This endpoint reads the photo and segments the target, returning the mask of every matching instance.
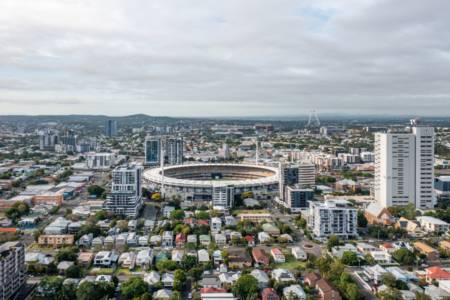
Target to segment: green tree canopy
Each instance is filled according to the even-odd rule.
[[[169,219],[174,220],[184,220],[185,216],[185,212],[182,210],[174,210],[170,212],[170,214]]]
[[[259,285],[258,280],[254,277],[250,275],[242,275],[236,282],[232,287],[232,292],[236,295],[240,297],[242,299],[247,299],[248,296],[254,294],[258,294],[259,289]]]
[[[91,195],[95,195],[99,197],[101,196],[104,191],[104,189],[98,185],[90,185],[88,189],[88,193]]]
[[[121,294],[127,298],[130,299],[134,299],[139,297],[148,291],[148,283],[144,281],[141,277],[130,277],[126,282],[122,283],[120,290]]]

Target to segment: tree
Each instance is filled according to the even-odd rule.
[[[244,200],[248,198],[254,198],[254,195],[252,191],[248,191],[241,194],[241,199]]]
[[[82,269],[77,265],[71,265],[66,271],[66,276],[69,278],[82,278],[83,274]]]
[[[285,225],[282,227],[282,233],[285,234],[291,234],[292,232],[292,230],[289,226]]]
[[[236,295],[240,297],[242,299],[247,299],[248,296],[253,294],[257,294],[259,290],[259,285],[258,280],[254,277],[250,275],[243,275],[233,284],[232,288],[232,292]]]
[[[174,280],[172,287],[173,291],[177,291],[179,292],[181,291],[181,287],[182,287],[181,281],[177,280]]]
[[[351,300],[358,300],[363,298],[363,295],[360,290],[358,286],[354,283],[349,283],[347,286],[346,290],[347,294],[347,298]]]
[[[409,220],[414,220],[416,218],[415,211],[416,209],[414,204],[413,203],[409,203],[405,208],[404,217]]]
[[[331,251],[332,247],[338,246],[339,244],[339,237],[336,235],[330,235],[327,245],[328,252],[329,251]]]
[[[30,264],[27,265],[26,270],[28,274],[32,274],[36,273],[36,269],[35,265],[30,263]]]
[[[382,290],[379,294],[382,298],[384,300],[398,300],[403,299],[403,295],[398,289],[390,287],[389,287],[383,291]]]
[[[127,298],[130,299],[138,298],[139,297],[148,291],[148,283],[147,283],[140,277],[130,277],[126,282],[122,283],[120,290],[120,293]]]
[[[157,267],[159,271],[166,269],[170,271],[171,271],[175,270],[179,268],[179,264],[175,261],[169,260],[165,260],[157,263]]]
[[[178,269],[176,270],[175,270],[174,274],[174,278],[175,280],[179,280],[181,282],[185,282],[187,278],[183,270],[179,269]]]
[[[203,270],[199,268],[191,268],[188,272],[190,276],[195,280],[193,281],[197,281],[200,280],[203,273]]]
[[[269,237],[271,238],[267,238],[269,239],[267,240],[269,244],[271,244],[275,243],[275,239],[273,237]]]
[[[328,260],[326,258],[320,257],[315,260],[314,264],[322,275],[327,272],[328,272],[330,268],[330,264]]]
[[[366,227],[368,222],[367,218],[365,216],[363,211],[359,209],[357,215],[357,221],[358,227]]]
[[[396,284],[397,280],[395,276],[391,273],[384,273],[383,275],[382,273],[381,279],[382,283],[389,287],[394,287]]]
[[[118,227],[120,230],[120,232],[123,232],[128,230],[128,222],[124,220],[120,220],[118,223]]]
[[[93,252],[97,252],[95,253],[102,251],[103,247],[102,245],[98,245],[94,247]]]
[[[55,293],[54,298],[56,300],[69,300],[74,298],[76,294],[76,286],[75,282],[71,282],[67,284],[62,286],[60,290],[59,290]]]
[[[369,254],[367,254],[364,256],[364,260],[365,260],[367,264],[373,264],[375,263],[375,259]]]
[[[160,193],[156,193],[152,195],[151,198],[153,200],[157,202],[161,202],[163,200],[161,195]]]
[[[152,290],[154,292],[158,290],[166,288],[164,287],[164,283],[160,281],[159,281],[157,282],[153,285]]]
[[[47,273],[52,274],[56,272],[57,270],[57,266],[54,262],[50,262],[47,267]]]
[[[192,242],[188,242],[187,244],[186,242],[184,249],[189,250],[194,250],[196,249],[196,245]]]
[[[358,258],[355,252],[351,251],[344,251],[342,257],[342,262],[345,264],[350,265],[354,265],[358,264]]]
[[[43,291],[48,292],[59,289],[62,285],[62,283],[64,279],[62,278],[56,277],[58,276],[48,277],[46,274],[41,280],[39,283],[39,287],[41,287]]]
[[[393,257],[397,262],[405,264],[409,264],[414,263],[415,259],[414,253],[409,250],[405,248],[402,248],[397,250],[393,253]]]
[[[303,229],[305,229],[307,225],[307,221],[303,218],[301,218],[299,222],[299,227]]]
[[[98,300],[102,298],[103,296],[100,289],[98,287],[95,283],[87,281],[86,281],[79,285],[76,293],[77,299],[82,300]]]
[[[196,256],[190,255],[186,255],[186,253],[183,257],[182,261],[183,265],[185,268],[185,270],[188,270],[196,266],[197,262],[197,260]]]
[[[88,192],[90,195],[94,195],[98,196],[103,195],[101,194],[105,191],[101,186],[97,185],[92,185],[88,187]]]
[[[203,211],[198,213],[195,216],[196,219],[205,220],[211,219],[210,218],[209,214]]]
[[[148,293],[144,293],[140,298],[140,300],[152,300],[152,294],[151,294],[147,292]]]
[[[174,220],[184,220],[185,216],[185,212],[182,210],[174,210],[170,212],[170,214],[169,219]]]

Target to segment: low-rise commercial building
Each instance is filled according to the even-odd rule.
[[[72,235],[40,235],[38,239],[38,245],[41,246],[50,246],[54,247],[66,245],[71,247],[74,243],[74,236]]]

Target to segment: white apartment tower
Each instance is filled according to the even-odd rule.
[[[166,144],[166,154],[168,157],[168,164],[170,165],[174,165],[183,164],[183,138],[181,137],[176,138],[174,137],[170,137],[165,140]]]
[[[434,127],[421,127],[419,122],[415,120],[415,127],[407,128],[392,128],[385,133],[375,133],[375,177],[374,194],[378,204],[384,207],[395,206],[405,206],[412,202],[417,208],[434,207],[435,203],[433,191],[434,163]]]
[[[227,185],[222,183],[218,183],[218,184],[213,186],[213,206],[215,206],[232,207],[234,203],[234,185]]]
[[[0,261],[0,300],[14,299],[11,297],[26,283],[25,244],[19,241],[12,242],[7,242],[1,245],[0,246],[0,253],[2,254],[2,258]]]
[[[301,163],[299,164],[298,165],[298,183],[301,185],[308,185],[312,188],[314,188],[315,184],[315,165],[313,164],[305,163]]]
[[[142,188],[141,184],[142,176],[142,167],[134,164],[131,164],[117,167],[112,171],[112,190],[107,195],[106,201],[102,207],[105,210],[114,212],[116,215],[135,218],[138,216],[139,210],[142,204]]]

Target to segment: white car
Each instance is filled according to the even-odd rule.
[[[238,271],[237,274],[241,274],[241,271]]]
[[[426,264],[421,264],[422,267],[428,267],[428,265]]]
[[[363,277],[363,280],[367,282],[370,280],[366,277]]]
[[[41,251],[37,249],[35,250],[33,251],[35,252],[39,252]]]
[[[231,274],[235,274],[235,272],[231,271],[227,273]]]
[[[222,247],[225,249],[226,249],[230,248],[227,246]]]
[[[206,275],[209,275],[211,273],[208,271],[204,271],[205,276]]]
[[[188,295],[189,300],[190,299],[192,298],[192,294],[190,292]]]
[[[56,254],[57,252],[61,252],[60,251],[59,249],[55,249]]]

